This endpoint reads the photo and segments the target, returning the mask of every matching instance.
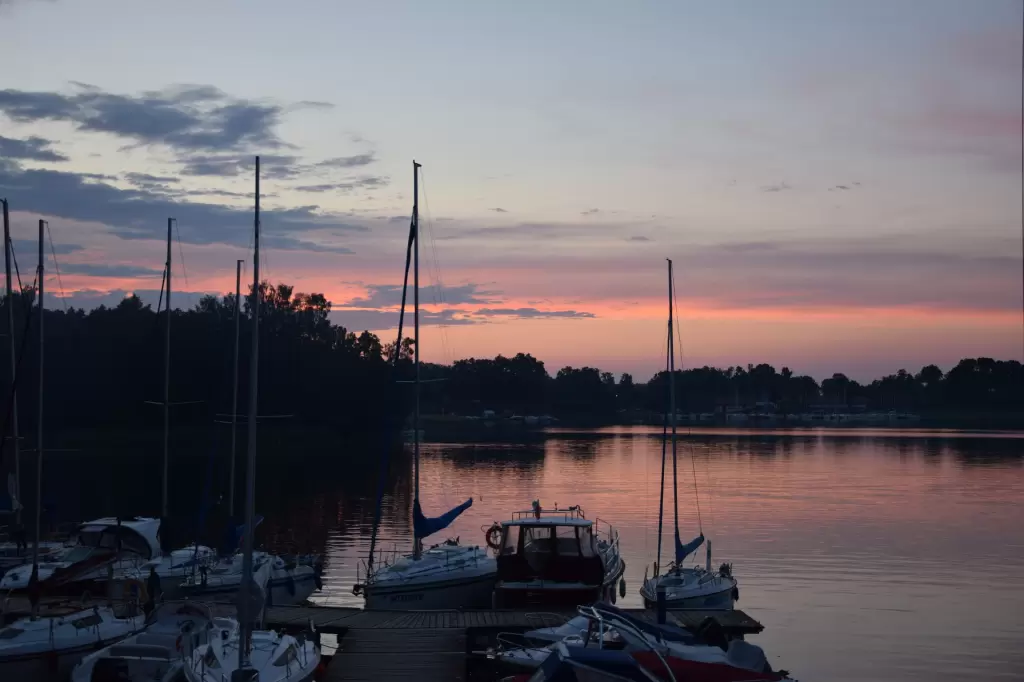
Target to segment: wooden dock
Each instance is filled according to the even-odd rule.
[[[306,607],[273,607],[266,613],[265,622],[268,627],[280,629],[306,629],[311,622],[319,631],[339,636],[339,647],[327,669],[327,682],[397,682],[417,680],[422,682],[467,681],[471,651],[485,649],[499,632],[520,632],[544,626],[561,624],[576,615],[575,611],[543,613],[519,610],[422,611],[373,611],[354,608]],[[761,624],[742,611],[712,611],[690,610],[667,612],[669,622],[690,630],[696,629],[706,617],[713,616],[728,634],[735,635],[755,634],[764,630]],[[654,621],[656,617],[653,612],[642,609],[625,609],[630,615]]]
[[[317,631],[338,637],[338,648],[327,669],[326,682],[399,682],[416,680],[422,682],[460,681],[482,678],[471,675],[471,652],[485,649],[499,632],[520,632],[563,623],[576,615],[576,611],[546,612],[520,610],[414,611],[365,610],[360,608],[344,607],[289,606],[268,608],[263,622],[266,628],[299,632],[312,625]],[[693,631],[708,617],[714,617],[729,636],[744,636],[761,632],[764,626],[742,611],[687,610],[667,612],[668,623]],[[28,614],[28,600],[11,599],[6,601],[3,615],[5,623]],[[214,615],[234,615],[235,607],[230,603],[210,605]],[[654,612],[642,609],[623,609],[631,615],[654,622],[656,618]],[[76,603],[81,607],[87,608],[100,602]]]

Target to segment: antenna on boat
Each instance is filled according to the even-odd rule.
[[[239,641],[239,662],[237,670],[232,673],[232,682],[241,682],[256,679],[256,671],[251,669],[249,652],[252,633],[252,620],[255,614],[249,614],[252,607],[253,566],[254,506],[255,482],[259,340],[258,327],[260,298],[259,265],[260,191],[259,187],[260,171],[260,158],[256,155],[255,160],[254,252],[252,303],[252,326],[249,389],[249,407],[247,437],[247,458],[245,512],[245,532],[243,540],[243,572],[240,598],[238,607],[241,627]]]
[[[44,236],[46,221],[41,218],[38,222],[38,296],[39,319],[38,326],[38,390],[36,488],[35,530],[33,542],[33,564],[30,582],[32,586],[30,600],[33,619],[37,618],[39,610],[38,577],[39,550],[41,530],[42,482],[42,465],[44,452],[43,443],[44,371],[44,299],[45,265]]]
[[[415,374],[415,398],[413,431],[414,447],[414,507],[419,505],[420,449],[420,348],[419,275],[419,215],[418,211],[419,189],[418,181],[420,164],[413,160],[414,182],[413,227],[415,240],[414,249],[414,360]],[[414,529],[413,554],[415,559],[419,559],[421,555],[422,545],[421,539],[417,537]]]

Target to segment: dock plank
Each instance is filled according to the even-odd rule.
[[[466,640],[465,631],[455,628],[440,628],[433,630],[412,630],[395,628],[379,629],[351,629],[341,641],[339,649],[328,667],[325,680],[329,682],[397,682],[417,680],[424,682],[461,681],[465,679],[465,662]]]

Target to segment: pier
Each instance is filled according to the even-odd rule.
[[[338,649],[328,667],[326,680],[330,682],[400,682],[409,681],[436,682],[471,679],[475,661],[472,652],[482,650],[493,643],[494,636],[501,632],[522,632],[544,626],[559,625],[577,615],[575,611],[545,612],[516,610],[418,611],[373,611],[354,608],[310,607],[274,607],[267,610],[265,625],[273,629],[302,630],[311,624],[321,632],[338,636]],[[764,627],[741,610],[725,611],[688,610],[667,612],[667,622],[693,630],[707,617],[713,616],[731,637],[760,633]],[[625,609],[632,615],[654,621],[655,613],[642,609]]]
[[[411,611],[367,610],[351,607],[288,606],[267,608],[264,618],[264,628],[298,632],[313,626],[318,632],[338,637],[338,647],[327,668],[325,682],[441,682],[491,679],[485,674],[473,674],[488,664],[472,653],[488,648],[498,633],[520,633],[536,628],[559,625],[577,615],[576,611],[502,610],[463,610]],[[730,611],[682,610],[667,611],[667,622],[693,631],[708,617],[715,618],[727,634],[734,637],[757,634],[765,628],[758,622],[739,609]],[[28,599],[14,598],[6,601],[3,617],[4,623],[29,614]],[[210,604],[215,615],[235,616],[234,604]],[[634,616],[655,622],[656,617],[652,610],[623,609]],[[80,609],[104,603],[98,600],[86,603],[79,600],[68,600]]]

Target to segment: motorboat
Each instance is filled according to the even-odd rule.
[[[253,554],[253,569],[258,572],[266,563],[270,571],[267,587],[269,604],[278,606],[295,605],[306,601],[313,593],[322,586],[319,563],[315,557],[306,557],[304,563],[299,563],[295,560],[289,561],[282,557],[256,550]],[[243,579],[243,556],[240,551],[224,558],[198,566],[177,588],[178,594],[193,599],[216,598],[237,593]]]
[[[261,682],[310,682],[321,670],[321,656],[319,646],[314,637],[304,635],[294,636],[271,631],[256,630],[251,633],[252,638],[249,653],[249,667],[257,671],[257,679]],[[238,622],[233,619],[217,619],[207,642],[196,647],[186,659],[184,670],[185,679],[189,682],[220,682],[233,679],[232,674],[238,669],[241,635]]]
[[[15,621],[0,631],[0,680],[48,680],[65,679],[70,671],[85,655],[119,641],[143,628],[146,621],[138,604],[126,604],[119,607],[98,606],[86,609],[72,609],[59,612],[50,611],[42,617],[26,617]]]
[[[556,660],[579,655],[585,657],[594,651],[608,653],[607,661],[616,661],[629,668],[625,654],[655,679],[686,680],[690,682],[777,682],[790,679],[786,671],[773,671],[761,648],[739,639],[728,639],[720,634],[703,637],[701,632],[694,634],[669,625],[657,625],[630,615],[605,602],[578,609],[583,621],[576,619],[559,628],[549,628],[527,632],[523,638],[533,642],[529,647],[518,650],[500,646],[488,652],[488,657],[506,664],[517,670],[536,670],[535,677],[522,676],[530,680],[557,679],[545,676]],[[557,634],[565,635],[556,641],[544,644],[548,639]],[[567,632],[582,626],[585,621],[586,627],[578,633]],[[592,664],[600,663],[602,656],[589,659]],[[648,679],[641,676],[625,679]],[[599,665],[598,670],[609,670]]]
[[[618,532],[614,527],[599,519],[589,521],[580,507],[544,509],[537,500],[530,511],[514,512],[512,520],[494,524],[487,532],[488,544],[497,550],[497,581],[494,588],[493,603],[495,608],[549,607],[574,607],[604,599],[613,600],[625,569],[625,563],[620,554]]]
[[[47,561],[38,563],[38,580],[47,588],[72,585],[78,590],[87,590],[102,595],[104,582],[110,579],[148,579],[152,567],[160,579],[165,598],[174,598],[177,585],[193,572],[193,567],[213,560],[216,554],[209,547],[198,545],[177,549],[165,554],[162,549],[160,539],[161,519],[146,517],[121,518],[106,517],[82,524],[77,528],[75,542]],[[32,572],[32,564],[24,564],[8,570],[0,581],[0,590],[22,590],[28,588]]]
[[[237,627],[237,622],[230,619],[215,619],[206,607],[186,601],[164,602],[151,613],[143,630],[84,657],[72,670],[71,682],[100,682],[108,680],[122,680],[126,682],[174,682],[179,681],[187,658],[195,648],[208,642],[210,632],[216,627],[226,628]]]

